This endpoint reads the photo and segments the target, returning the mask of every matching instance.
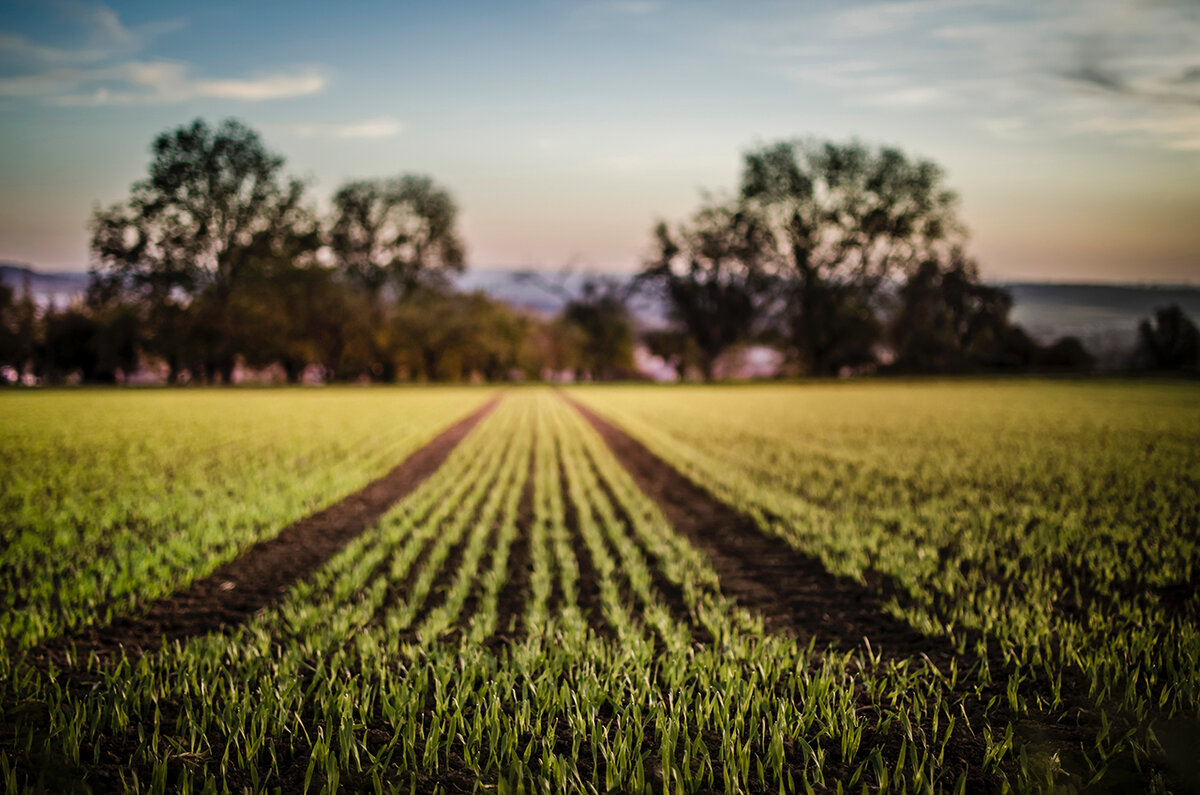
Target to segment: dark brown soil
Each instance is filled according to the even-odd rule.
[[[755,523],[683,476],[637,441],[594,412],[568,397],[569,402],[590,422],[641,489],[657,503],[675,529],[708,555],[720,579],[722,591],[741,605],[760,614],[769,630],[784,632],[806,642],[814,637],[818,650],[829,642],[848,649],[869,640],[872,651],[886,659],[928,659],[943,671],[957,655],[945,638],[925,635],[882,612],[882,602],[894,596],[903,604],[907,595],[894,580],[875,572],[868,573],[869,586],[828,573],[819,561],[794,550],[782,539],[768,536]],[[996,646],[979,633],[970,633],[968,649],[985,642],[987,660],[993,676],[992,683],[974,694],[965,679],[959,684],[963,709],[975,726],[987,720],[985,704],[994,696],[1000,700],[990,711],[990,722],[1012,721],[1021,740],[1059,756],[1060,764],[1080,781],[1088,779],[1079,749],[1096,737],[1095,712],[1083,682],[1064,681],[1064,698],[1079,717],[1077,722],[1035,712],[1022,716],[1013,715],[1003,703],[1002,687],[1011,669]],[[977,767],[985,746],[978,735],[957,733],[946,749],[948,767],[967,773],[968,791],[994,790],[998,782],[985,779]],[[1134,773],[1131,760],[1112,760],[1106,782],[1116,782],[1117,792],[1124,775],[1143,781],[1146,776]],[[971,668],[975,658],[970,655],[957,661]],[[872,739],[893,746],[895,737]],[[1170,765],[1158,759],[1154,764],[1165,771]],[[1160,596],[1166,603],[1174,592]]]
[[[155,601],[141,617],[119,617],[109,625],[89,627],[78,634],[55,639],[44,647],[51,655],[73,646],[80,651],[114,652],[123,649],[134,654],[158,648],[163,640],[180,640],[237,626],[256,612],[279,600],[293,584],[308,576],[355,537],[376,522],[395,503],[413,491],[440,467],[453,449],[499,402],[497,397],[445,431],[378,480],[333,505],[283,529],[277,536],[254,545],[208,576],[171,595]]]
[[[474,529],[482,520],[487,498],[485,494],[473,509],[473,514],[461,530],[457,539],[452,542],[431,583],[422,603],[418,606],[410,622],[394,639],[397,644],[420,642],[419,628],[435,608],[445,604],[447,596],[459,575],[460,563]],[[375,625],[382,625],[386,620],[386,615],[401,598],[407,598],[418,577],[428,569],[430,559],[439,539],[435,537],[428,540],[419,556],[414,560],[403,582],[389,585],[386,598],[377,610],[373,620]],[[488,533],[489,538],[495,538],[499,519],[493,517]],[[498,476],[490,485],[489,489],[502,487]],[[478,587],[477,577],[471,588]]]
[[[563,498],[565,527],[570,535],[571,544],[574,551],[579,575],[576,581],[577,598],[580,611],[586,621],[599,637],[612,640],[617,637],[614,629],[608,622],[604,615],[600,590],[600,578],[580,529],[576,508],[569,494],[566,473],[562,463],[561,450],[557,453],[560,488]]]
[[[695,642],[704,645],[712,642],[712,636],[690,611],[683,586],[672,581],[663,573],[662,562],[640,539],[634,529],[634,522],[597,466],[595,461],[589,454],[588,463],[592,468],[601,493],[611,506],[615,517],[624,527],[624,532],[634,542],[646,563],[650,574],[652,586],[660,602],[668,608],[676,620],[688,628]]]
[[[509,550],[506,580],[497,597],[497,618],[494,636],[488,640],[489,645],[500,645],[520,638],[524,633],[526,603],[531,590],[531,579],[532,561],[529,538],[533,521],[534,456],[530,456],[530,472],[525,483],[516,518],[517,534]]]
[[[767,536],[749,517],[742,515],[673,469],[640,443],[585,406],[572,400],[572,404],[594,427],[639,487],[658,504],[672,526],[708,555],[718,575],[723,593],[762,616],[768,630],[784,632],[806,642],[815,636],[818,649],[830,642],[850,649],[868,639],[874,652],[901,658],[930,654],[938,642],[882,612],[880,595],[856,581],[829,573],[818,560],[794,550],[783,539]],[[947,649],[939,657],[952,653]]]

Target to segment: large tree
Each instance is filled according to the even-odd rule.
[[[212,127],[199,119],[160,135],[154,140],[148,178],[134,184],[128,199],[96,213],[92,223],[93,281],[99,286],[137,294],[151,310],[150,314],[176,323],[193,308],[204,318],[205,332],[200,341],[202,365],[210,377],[219,374],[228,383],[240,342],[234,300],[266,257],[290,246],[284,239],[311,232],[311,218],[302,207],[303,184],[282,178],[283,159],[267,149],[255,131],[233,119]],[[174,365],[184,354],[180,350],[159,351]],[[171,328],[155,339],[177,341]]]
[[[389,285],[399,299],[424,286],[443,286],[449,274],[461,272],[464,266],[464,247],[456,230],[457,207],[451,195],[426,176],[406,175],[394,179],[351,182],[340,188],[334,197],[335,214],[330,232],[330,247],[342,272],[376,299]]]
[[[1134,359],[1135,365],[1143,369],[1158,370],[1200,370],[1200,330],[1177,304],[1157,309],[1152,320],[1148,319],[1141,322],[1138,329],[1138,343]]]
[[[449,287],[449,275],[464,270],[464,247],[456,231],[457,207],[450,194],[426,176],[404,175],[397,178],[351,182],[341,187],[334,196],[334,211],[328,239],[338,270],[347,282],[360,288],[368,300],[371,332],[366,339],[370,374],[375,380],[395,381],[400,348],[408,342],[397,335],[409,325],[393,322],[397,308],[387,300],[403,303],[424,292],[440,292]]]
[[[910,275],[899,291],[899,305],[892,323],[891,340],[895,356],[894,369],[918,372],[948,372],[968,370],[1028,366],[1029,361],[1010,361],[1012,351],[1008,350],[1012,329],[1008,317],[1012,303],[1010,295],[1000,288],[982,284],[978,277],[975,263],[955,250],[948,266],[933,260],[925,261]]]
[[[737,202],[709,202],[686,224],[672,231],[666,223],[660,223],[655,230],[657,253],[638,276],[639,284],[656,291],[666,300],[670,318],[695,341],[705,379],[712,379],[714,360],[729,347],[745,340],[765,321],[774,283],[769,232],[761,217]]]
[[[880,331],[878,320],[880,289],[888,280],[914,271],[923,262],[947,262],[962,232],[954,214],[955,195],[944,186],[942,169],[927,159],[912,159],[894,148],[870,148],[858,142],[787,141],[752,150],[745,156],[740,195],[745,210],[769,231],[770,244],[762,265],[781,276],[784,329],[801,361],[813,374],[826,375],[870,362]]]
[[[574,336],[579,340],[579,370],[585,371],[591,379],[610,380],[628,377],[634,373],[633,355],[635,340],[634,324],[627,305],[627,289],[616,281],[585,280],[582,291],[568,301],[561,314],[562,322],[575,330]]]

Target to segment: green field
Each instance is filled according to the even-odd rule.
[[[696,792],[1085,790],[1188,791],[1200,782],[1191,751],[1200,745],[1200,384],[967,380],[712,387],[608,386],[495,390],[470,388],[0,393],[2,649],[0,660],[0,776],[6,791],[399,791]],[[71,647],[72,632],[142,616],[150,602],[247,555],[290,523],[357,490],[497,394],[503,398],[428,478],[317,570],[246,620],[145,647]],[[620,459],[570,399],[595,410],[656,454],[662,483],[678,472],[697,486],[698,522],[685,532],[669,518],[687,511]],[[738,553],[739,535],[756,538],[776,564]],[[723,536],[715,557],[699,531]]]

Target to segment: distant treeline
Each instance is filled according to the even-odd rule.
[[[456,292],[449,277],[464,268],[465,248],[457,230],[457,207],[450,194],[425,175],[350,182],[336,192],[326,218],[311,208],[303,182],[283,176],[283,159],[266,148],[256,132],[231,119],[214,128],[199,120],[157,136],[147,178],[134,184],[127,200],[96,212],[91,224],[93,261],[86,299],[66,308],[38,308],[29,296],[0,285],[0,374],[7,380],[110,382],[153,363],[168,379],[230,384],[236,366],[279,369],[290,382],[315,371],[322,380],[496,380],[571,375],[601,379],[637,377],[634,354],[638,341],[685,373],[712,378],[722,357],[741,345],[763,344],[785,352],[785,374],[827,375],[883,371],[933,373],[1091,369],[1092,357],[1074,337],[1042,346],[1009,320],[1012,298],[1001,289],[984,285],[964,252],[965,234],[939,167],[889,148],[873,149],[857,143],[783,142],[746,153],[740,188],[734,196],[707,198],[691,220],[674,228],[659,223],[655,257],[629,285],[593,280],[552,320],[520,312],[481,293]],[[1175,307],[1143,324],[1135,366],[1148,369],[1196,369],[1197,328]],[[637,290],[657,292],[669,308],[670,328],[638,333],[627,306]]]

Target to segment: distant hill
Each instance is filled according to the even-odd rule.
[[[1177,304],[1193,320],[1200,322],[1200,286],[1085,284],[1055,284],[1022,282],[1001,285],[1014,296],[1012,318],[1038,340],[1047,341],[1063,336],[1077,336],[1104,366],[1116,367],[1124,364],[1136,343],[1138,324],[1153,315],[1157,309]]]
[[[1163,307],[1176,303],[1192,318],[1200,323],[1200,286],[1080,284],[1019,282],[998,284],[1013,294],[1013,319],[1042,342],[1068,335],[1078,337],[1107,366],[1121,365],[1135,344],[1138,323]],[[580,295],[587,279],[612,279],[623,285],[631,278],[627,275],[543,272],[510,268],[475,268],[456,278],[457,287],[464,290],[480,290],[517,308],[547,316],[557,314],[573,296]],[[63,306],[84,295],[88,274],[75,272],[46,273],[17,262],[0,262],[0,280],[20,292],[27,282],[37,301]],[[652,298],[638,296],[632,303],[633,314],[645,326],[657,327],[665,324],[666,307]]]
[[[86,273],[70,272],[41,272],[35,270],[27,264],[8,261],[0,261],[0,282],[10,286],[20,296],[27,285],[37,303],[53,302],[57,306],[65,306],[75,299],[82,298],[87,288],[88,277]]]

